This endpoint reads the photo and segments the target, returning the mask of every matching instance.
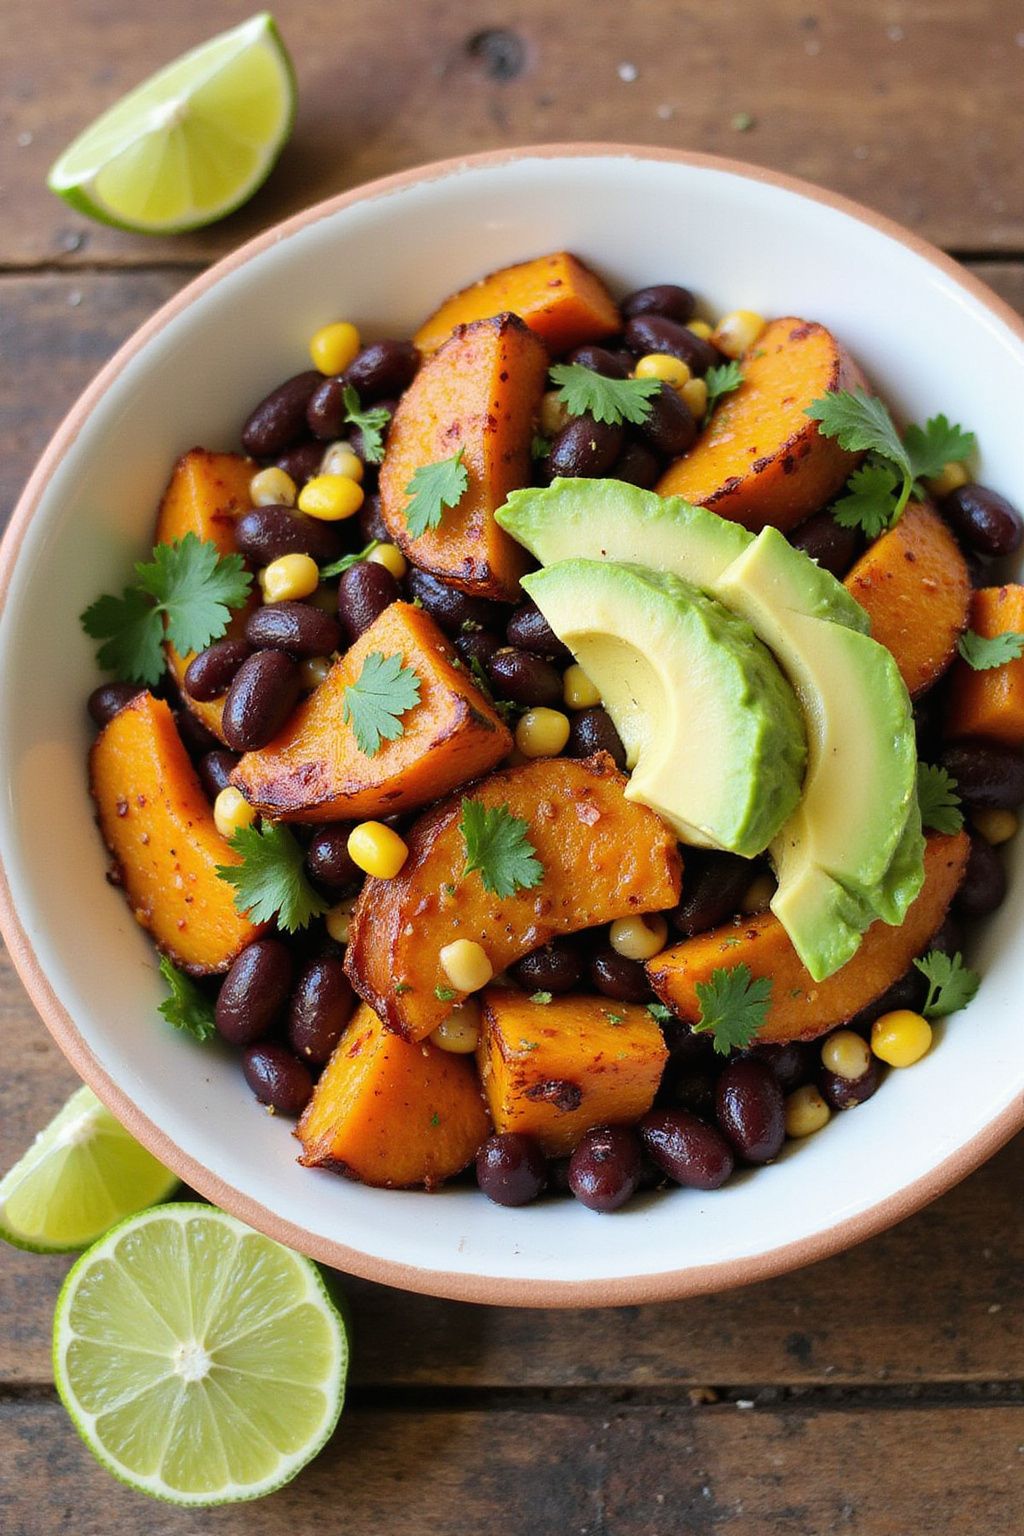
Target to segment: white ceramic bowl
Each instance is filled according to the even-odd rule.
[[[894,1072],[871,1103],[712,1196],[680,1190],[639,1200],[615,1217],[600,1217],[567,1200],[509,1212],[467,1188],[429,1195],[374,1190],[298,1167],[289,1124],[258,1111],[229,1052],[199,1047],[163,1024],[155,1008],[163,993],[152,948],[104,877],[106,862],[87,798],[85,697],[98,678],[77,615],[100,591],[116,589],[151,543],[156,503],[175,457],[193,444],[233,449],[241,418],[269,386],[305,365],[306,338],[325,319],[347,314],[368,334],[408,334],[444,294],[507,262],[566,246],[594,265],[619,293],[661,279],[692,285],[711,314],[737,307],[814,318],[835,329],[896,409],[917,420],[941,410],[979,432],[981,479],[1019,501],[1024,491],[1019,405],[1024,396],[1024,326],[998,299],[940,254],[883,220],[821,192],[738,164],[654,151],[598,146],[522,150],[424,168],[325,203],[261,237],[192,283],[120,350],[62,425],[23,497],[2,550],[0,638],[0,830],[3,930],[36,1006],[75,1067],[143,1142],[198,1190],[255,1226],[333,1265],[397,1285],[461,1298],[529,1305],[620,1303],[681,1296],[748,1281],[830,1253],[906,1215],[975,1167],[1024,1123],[1024,1066],[1020,1030],[1024,839],[1014,847],[1011,893],[972,957],[985,976],[977,1001],[938,1032],[935,1051],[911,1072]]]

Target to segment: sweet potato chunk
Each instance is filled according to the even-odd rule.
[[[303,1145],[301,1164],[340,1172],[375,1187],[436,1187],[470,1163],[491,1128],[472,1061],[426,1044],[410,1044],[387,1030],[369,1007],[362,1005],[353,1017],[319,1080],[295,1132]]]
[[[285,821],[315,821],[386,815],[421,806],[492,769],[510,750],[512,742],[508,729],[463,668],[449,642],[426,612],[402,602],[387,608],[332,669],[310,698],[294,712],[282,731],[265,748],[245,754],[231,780],[260,812]],[[403,735],[382,742],[373,757],[360,751],[353,725],[343,719],[346,688],[358,682],[369,655],[400,656],[420,681],[419,702],[402,716]]]
[[[621,329],[617,307],[602,282],[576,257],[566,252],[558,252],[503,268],[449,297],[423,324],[413,339],[422,353],[436,352],[457,326],[505,313],[516,314],[545,342],[553,355],[610,335]]]
[[[963,874],[970,846],[966,832],[950,836],[931,834],[925,848],[925,883],[902,925],[895,928],[878,921],[868,929],[855,956],[826,980],[817,984],[803,966],[778,919],[769,912],[704,933],[668,948],[647,964],[648,976],[657,995],[683,1019],[695,1023],[701,1014],[696,984],[709,982],[714,970],[746,963],[753,977],[771,977],[772,995],[760,1042],[777,1042],[815,1038],[847,1020],[876,999],[904,974],[939,928]]]
[[[249,458],[235,454],[209,452],[198,448],[185,453],[177,463],[158,511],[155,543],[172,543],[192,532],[201,540],[215,543],[221,556],[236,551],[234,528],[236,518],[251,507],[249,483],[258,466]],[[220,725],[224,700],[202,702],[191,699],[182,688],[184,673],[194,654],[181,656],[168,642],[165,646],[168,665],[188,709],[218,738],[223,739]],[[254,597],[248,606],[234,615],[226,637],[240,638],[249,609],[256,604]]]
[[[645,1007],[614,1002],[604,997],[562,996],[545,1005],[531,1002],[525,994],[506,988],[489,988],[482,996],[484,1025],[478,1050],[478,1063],[496,1132],[521,1132],[536,1137],[549,1157],[570,1154],[586,1130],[598,1125],[636,1123],[652,1105],[668,1054],[660,1029]]]
[[[653,811],[624,799],[625,780],[605,753],[586,760],[548,759],[496,773],[475,786],[468,797],[490,808],[504,807],[527,824],[526,834],[545,872],[540,883],[503,898],[486,890],[480,872],[465,873],[466,849],[461,827],[463,795],[457,795],[425,814],[404,834],[410,853],[394,880],[367,880],[352,919],[345,968],[357,993],[375,1009],[387,1027],[416,1041],[432,1033],[464,994],[454,993],[438,952],[458,937],[482,944],[496,974],[550,938],[634,914],[671,908],[678,899],[682,863],[674,837]]]
[[[848,574],[844,586],[870,616],[872,637],[892,652],[911,697],[916,697],[934,684],[954,660],[958,640],[966,625],[971,589],[967,565],[953,536],[940,516],[926,503],[910,503],[897,525],[876,540]]]
[[[828,330],[819,324],[788,317],[772,321],[742,360],[744,383],[720,402],[690,453],[672,463],[656,488],[661,495],[678,495],[755,531],[772,524],[785,532],[825,504],[842,486],[861,456],[843,451],[835,440],[821,436],[816,422],[806,415],[807,407],[826,392],[851,389],[864,383],[858,367]]]
[[[263,931],[235,910],[233,888],[216,874],[216,866],[239,863],[239,858],[215,828],[211,808],[179,737],[168,704],[142,692],[112,719],[97,738],[90,756],[90,785],[97,807],[99,824],[134,915],[162,951],[184,970],[195,976],[226,971],[240,951]]]
[[[529,557],[494,521],[493,514],[512,491],[530,482],[530,447],[533,425],[546,379],[547,355],[543,344],[517,317],[507,314],[460,327],[423,366],[395,409],[379,481],[382,516],[394,541],[416,564],[470,594],[515,601]],[[405,516],[409,486],[417,469],[452,458],[461,449],[468,478],[467,488],[456,508],[443,508],[440,524],[414,538],[409,532]]]
[[[950,678],[946,731],[952,737],[974,737],[1012,747],[1024,746],[1024,656],[990,669],[975,671],[961,658],[955,662]],[[1024,585],[1010,585],[976,590],[971,597],[969,628],[988,639],[1007,632],[1024,633]]]

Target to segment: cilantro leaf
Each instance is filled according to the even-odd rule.
[[[764,1023],[772,992],[772,980],[767,977],[752,979],[749,967],[742,962],[734,967],[714,969],[709,982],[695,984],[701,1007],[700,1021],[692,1026],[694,1033],[711,1033],[715,1053],[726,1055],[733,1049],[744,1048],[752,1042]]]
[[[200,1042],[205,1042],[215,1034],[215,1005],[213,999],[204,992],[183,972],[177,969],[166,956],[161,956],[159,964],[160,973],[168,985],[171,994],[157,1006],[164,1018],[176,1028],[191,1034]]]
[[[533,461],[541,460],[549,454],[552,444],[551,439],[539,433],[534,433],[531,440],[530,455]]]
[[[381,652],[373,652],[366,657],[359,678],[344,689],[342,717],[346,723],[351,723],[359,750],[365,755],[372,757],[379,751],[382,740],[395,740],[405,732],[400,717],[420,702],[420,679],[413,669],[405,666],[400,655],[396,654],[386,657]]]
[[[354,426],[361,432],[364,458],[368,463],[379,464],[384,456],[384,433],[392,414],[385,406],[375,406],[364,410],[361,405],[359,394],[352,385],[344,385],[342,396],[345,409],[345,423]]]
[[[1019,659],[1024,653],[1024,632],[1006,631],[991,637],[984,637],[976,632],[969,630],[960,637],[957,651],[973,670],[988,670]]]
[[[655,1002],[646,1005],[648,1013],[657,1021],[661,1023],[668,1022],[675,1018],[673,1011],[665,1005],[661,1003]]]
[[[869,539],[874,539],[891,526],[896,506],[896,491],[898,480],[894,471],[882,464],[866,464],[859,467],[850,477],[847,483],[847,494],[833,504],[832,511],[836,522],[847,528],[861,528]]]
[[[743,373],[738,361],[732,360],[723,365],[710,367],[704,377],[707,388],[707,403],[706,410],[709,414],[719,399],[740,387],[743,381]]]
[[[409,532],[414,538],[441,524],[443,508],[456,507],[468,488],[468,472],[463,462],[462,447],[449,459],[417,467],[405,489],[410,498],[403,511]]]
[[[180,541],[154,546],[152,563],[136,564],[137,587],[155,599],[159,610],[165,615],[167,639],[180,654],[203,650],[226,630],[233,610],[243,605],[253,582],[240,554],[221,555],[213,542],[200,540],[195,533],[189,532]]]
[[[455,989],[441,985],[437,985],[434,990],[434,994],[437,1000],[444,1002],[452,1001],[459,995]]]
[[[97,649],[97,662],[101,668],[115,672],[120,678],[153,686],[158,682],[165,668],[165,658],[163,650],[164,626],[159,613],[145,594],[136,588],[127,587],[120,598],[108,595],[101,596],[82,613],[81,622],[88,636],[105,642]]]
[[[266,822],[259,828],[252,826],[238,829],[230,840],[230,846],[241,858],[241,864],[218,866],[216,873],[235,888],[234,907],[257,923],[276,920],[280,928],[290,933],[306,927],[312,918],[327,911],[330,904],[315,891],[305,873],[303,848],[286,827]]]
[[[366,559],[377,548],[381,541],[373,538],[361,551],[347,554],[329,565],[320,568],[320,577],[325,580],[344,574],[348,569]]]
[[[539,1005],[549,1005],[553,1000],[553,994],[549,991],[543,990],[539,990],[531,994],[529,1000],[533,1003]]]
[[[908,426],[903,439],[915,480],[938,475],[947,463],[968,458],[976,451],[976,438],[972,432],[966,432],[958,425],[950,423],[943,413],[927,421],[924,428],[914,425]]]
[[[595,421],[619,424],[624,421],[637,425],[645,424],[651,412],[653,397],[661,391],[661,381],[656,379],[617,379],[606,377],[580,364],[556,364],[550,370],[550,378],[559,388],[558,397],[572,416],[591,415]]]
[[[463,798],[460,828],[467,851],[463,877],[478,869],[485,889],[505,899],[519,889],[533,888],[544,878],[544,868],[527,836],[528,823],[512,814],[507,804],[501,807],[487,807],[475,800]]]
[[[939,950],[931,950],[925,956],[914,961],[914,965],[925,977],[930,985],[921,1013],[928,1019],[944,1017],[966,1006],[977,993],[981,979],[978,973],[965,966],[959,951],[951,957]]]
[[[846,451],[873,451],[897,466],[901,473],[912,480],[913,470],[910,458],[887,409],[882,400],[859,387],[853,391],[830,392],[814,401],[806,410],[807,415],[818,422],[821,434],[835,438]]]
[[[957,790],[956,780],[941,766],[919,762],[917,772],[917,788],[923,826],[942,833],[951,834],[958,832],[963,826],[963,814],[959,808],[961,803]]]

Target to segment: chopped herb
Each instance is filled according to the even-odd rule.
[[[463,451],[461,447],[451,458],[417,468],[405,489],[410,498],[403,511],[409,533],[417,538],[428,530],[437,528],[441,523],[443,509],[456,507],[468,488],[468,472],[463,462]]]
[[[531,459],[535,461],[545,458],[550,452],[552,444],[551,439],[541,434],[537,433],[532,436],[530,451]]]
[[[743,375],[739,362],[734,360],[723,365],[710,367],[704,376],[707,389],[707,401],[706,410],[709,414],[719,399],[740,387],[743,381]]]
[[[519,1044],[519,1049],[531,1052],[536,1051],[539,1047],[539,1042],[529,1041],[520,1039]]]
[[[610,1023],[614,1026],[618,1026],[625,1022],[625,1016],[621,1014],[616,1013],[605,1010],[605,1016]]]
[[[972,669],[978,671],[992,669],[1019,659],[1024,653],[1024,632],[1006,631],[991,637],[984,637],[973,631],[969,630],[959,638],[958,652]]]
[[[205,1042],[215,1034],[215,1005],[213,999],[204,992],[184,973],[176,968],[166,956],[161,956],[159,964],[160,973],[168,985],[171,994],[157,1006],[164,1018],[176,1028],[191,1034],[200,1042]]]
[[[379,751],[382,740],[395,740],[405,732],[400,717],[419,703],[420,681],[414,670],[404,665],[399,654],[386,657],[380,652],[373,652],[366,657],[358,679],[343,690],[342,717],[346,723],[351,723],[358,748],[364,755],[372,757]]]
[[[393,990],[396,996],[404,994],[413,990],[412,986],[408,982],[400,981],[395,986]]]
[[[258,923],[276,920],[279,927],[290,933],[305,928],[312,918],[327,911],[330,904],[316,892],[306,876],[303,847],[286,827],[265,821],[260,828],[253,826],[238,829],[230,840],[230,846],[241,858],[240,864],[217,866],[217,874],[236,889],[234,901],[236,909]]]
[[[538,990],[530,996],[530,1001],[535,1004],[542,1005],[549,1005],[553,1000],[553,995],[550,991]]]
[[[951,957],[939,950],[931,950],[925,956],[914,961],[914,965],[925,977],[929,984],[929,990],[921,1012],[928,1019],[944,1017],[966,1006],[976,994],[981,980],[979,974],[964,965],[960,952]]]
[[[438,1127],[441,1123],[439,1114],[435,1111],[431,1116],[429,1123],[432,1129]]]
[[[625,422],[643,426],[653,409],[653,399],[661,390],[661,381],[657,379],[615,379],[600,374],[580,364],[556,364],[550,370],[550,377],[559,388],[558,398],[574,417],[589,415],[597,422],[606,422],[613,425]]]
[[[772,980],[767,977],[753,979],[748,966],[742,962],[733,968],[715,968],[708,983],[697,982],[695,988],[701,1006],[700,1021],[692,1026],[694,1033],[711,1033],[716,1053],[727,1055],[731,1050],[744,1048],[752,1042],[764,1023],[772,993]]]
[[[343,390],[343,400],[345,407],[345,423],[358,428],[362,435],[363,453],[367,462],[379,465],[384,455],[384,432],[390,420],[391,414],[387,408],[379,405],[363,410],[358,393],[352,385],[346,385]]]
[[[754,127],[756,120],[753,115],[746,111],[742,111],[734,114],[731,121],[731,125],[734,131],[742,132],[746,132]]]
[[[646,1005],[648,1011],[654,1019],[660,1022],[667,1022],[672,1020],[675,1016],[672,1010],[663,1004],[657,1002]]]
[[[722,941],[723,943],[723,947],[728,947],[730,948],[738,946],[741,942],[740,937],[728,937]]]
[[[522,712],[525,707],[517,705],[513,702],[496,698],[479,657],[471,656],[469,662],[470,673],[484,697],[506,723]]]
[[[962,829],[964,817],[960,808],[961,801],[957,791],[956,780],[941,766],[919,762],[917,772],[917,788],[923,826],[947,835],[955,833]]]
[[[361,551],[347,554],[336,561],[321,568],[320,575],[322,580],[330,579],[343,574],[353,566],[367,559],[372,552],[377,548],[381,541],[373,538]]]
[[[435,997],[442,1002],[454,1001],[458,994],[456,990],[450,987],[438,985],[434,990]]]
[[[455,896],[458,888],[453,884],[449,882],[445,882],[442,886],[442,889],[445,894],[451,897]]]
[[[544,869],[528,836],[528,823],[512,814],[508,806],[488,807],[473,799],[463,798],[460,828],[466,851],[465,877],[476,869],[486,890],[502,898],[510,896],[518,889],[531,889],[544,878]]]

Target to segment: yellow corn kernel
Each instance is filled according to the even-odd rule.
[[[563,676],[563,696],[565,704],[570,708],[578,710],[594,707],[600,703],[601,695],[582,667],[574,663],[567,668]]]
[[[767,911],[776,889],[776,882],[770,873],[764,872],[753,880],[745,892],[740,903],[740,911],[746,915],[756,915]]]
[[[213,812],[216,827],[221,836],[228,840],[238,831],[252,825],[257,813],[236,787],[228,785],[218,793],[214,803]]]
[[[653,353],[641,357],[634,366],[634,375],[638,378],[647,378],[660,380],[668,383],[678,390],[691,379],[691,371],[687,364],[680,359],[665,353]]]
[[[625,958],[637,961],[650,960],[664,949],[668,935],[667,922],[661,914],[649,914],[642,916],[622,918],[611,922],[609,930],[609,942],[613,950]]]
[[[347,476],[332,474],[321,474],[309,480],[298,495],[298,508],[308,515],[324,521],[333,521],[346,519],[357,513],[363,504],[364,492],[357,482]]]
[[[486,952],[480,944],[472,940],[458,939],[440,949],[439,958],[442,969],[454,988],[458,991],[469,993],[480,990],[493,979],[494,971]]]
[[[328,445],[321,462],[319,473],[323,475],[338,475],[361,483],[364,476],[364,467],[363,462],[347,442],[338,441]]]
[[[570,732],[570,721],[563,712],[545,707],[536,707],[526,711],[519,720],[515,732],[515,744],[524,757],[532,759],[556,756],[566,746]]]
[[[366,558],[370,562],[377,563],[383,566],[397,580],[401,580],[407,572],[408,564],[400,549],[396,545],[389,543],[379,543]]]
[[[870,1051],[866,1042],[857,1034],[850,1030],[838,1030],[826,1038],[821,1047],[821,1060],[826,1069],[847,1080],[858,1080],[870,1067]]]
[[[316,331],[310,341],[309,350],[314,367],[326,375],[336,375],[348,368],[360,350],[361,343],[358,329],[349,322],[342,321],[327,324]]]
[[[555,437],[570,420],[568,409],[554,389],[543,394],[540,405],[540,429],[546,436]]]
[[[822,1129],[830,1118],[831,1113],[828,1105],[822,1097],[816,1086],[808,1084],[797,1089],[786,1097],[784,1105],[786,1135],[795,1139],[808,1136]]]
[[[295,505],[298,492],[295,482],[287,472],[276,466],[271,466],[257,472],[251,479],[249,489],[253,506],[278,505],[291,507]]]
[[[330,937],[339,944],[347,944],[349,940],[350,925],[352,914],[358,898],[353,896],[344,899],[329,909],[325,915],[325,927]]]
[[[998,846],[1012,839],[1017,833],[1019,826],[1019,818],[1012,810],[980,808],[971,812],[971,820],[974,827],[987,843],[993,846]]]
[[[968,483],[970,475],[963,461],[948,461],[937,476],[927,478],[924,483],[929,494],[936,498],[945,497]]]
[[[471,1054],[476,1050],[479,1039],[481,1020],[479,1007],[473,1000],[467,1000],[453,1011],[430,1036],[431,1043],[442,1049],[455,1054]]]
[[[702,421],[707,411],[708,390],[704,378],[693,378],[686,383],[680,391],[681,396],[696,421]]]
[[[301,685],[304,691],[311,691],[318,687],[326,678],[330,671],[332,666],[331,658],[326,656],[318,656],[303,660],[300,664],[299,671]]]
[[[408,847],[402,838],[392,829],[377,821],[366,821],[355,826],[347,839],[347,850],[354,863],[367,874],[380,879],[391,879],[400,871],[408,855]]]
[[[713,327],[706,321],[699,319],[695,319],[688,323],[686,327],[689,331],[700,339],[709,340],[713,333]]]
[[[763,316],[748,310],[736,310],[722,317],[714,329],[710,338],[718,350],[731,359],[737,359],[754,344],[765,329],[767,323]]]
[[[918,1013],[908,1010],[895,1010],[880,1017],[872,1024],[871,1039],[871,1049],[875,1056],[889,1065],[898,1068],[909,1067],[926,1055],[932,1043],[932,1030],[928,1021]]]
[[[315,592],[320,582],[319,566],[308,554],[291,553],[280,557],[272,562],[260,572],[259,581],[265,603],[300,600],[310,596]]]

